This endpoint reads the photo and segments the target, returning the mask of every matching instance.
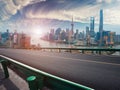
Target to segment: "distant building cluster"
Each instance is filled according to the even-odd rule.
[[[84,32],[79,32],[79,30],[76,30],[76,32],[72,32],[74,31],[68,29],[64,30],[63,30],[60,28],[59,28],[55,30],[53,28],[48,35],[48,36],[47,40],[59,42],[68,44],[72,44],[76,41],[85,39],[84,38]]]
[[[99,46],[112,46],[116,43],[115,40],[116,33],[115,32],[107,31],[103,29],[103,10],[100,10],[100,17],[99,28],[99,32],[96,33],[95,41],[96,41]]]
[[[71,28],[71,29],[62,30],[61,28],[55,29],[57,30],[51,29],[50,32],[43,38],[50,41],[60,42],[70,44],[83,45],[92,46],[90,45],[101,46],[99,47],[104,46],[114,46],[112,45],[120,43],[120,35],[116,35],[116,33],[115,32],[107,31],[103,29],[103,10],[100,10],[100,15],[99,28],[99,32],[95,32],[94,30],[95,26],[95,19],[94,17],[90,17],[90,26],[86,26],[86,31],[86,32],[84,32],[85,30],[84,30],[80,32],[79,32],[78,28],[75,32],[74,28],[74,24],[73,19],[72,17]]]
[[[14,33],[10,33],[8,29],[6,32],[2,32],[2,34],[0,31],[0,45],[2,45],[6,46],[10,48],[26,48],[30,46],[30,37],[28,35],[21,33],[17,33],[16,29]]]
[[[115,44],[120,44],[120,35],[115,35]]]
[[[46,34],[43,38],[44,40],[48,40],[48,41],[60,43],[71,44],[75,44],[79,43],[83,45],[84,45],[84,42],[83,42],[85,38],[85,36],[84,31],[80,32],[79,32],[78,28],[75,32],[74,29],[74,24],[73,19],[72,17],[71,28],[72,29],[68,29],[64,30],[60,28],[55,29],[57,30],[51,29],[49,33]]]

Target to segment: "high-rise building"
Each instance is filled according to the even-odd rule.
[[[73,18],[72,16],[71,28],[72,36],[74,33],[74,25]]]
[[[79,39],[82,40],[84,39],[84,34],[85,33],[81,32],[79,34]]]
[[[0,44],[2,39],[1,33],[0,31]]]
[[[89,28],[90,27],[86,26],[86,38],[89,34],[90,36]]]
[[[61,28],[57,28],[55,32],[55,40],[59,40],[60,38],[60,36]]]
[[[76,29],[76,33],[74,34],[74,38],[75,40],[79,40],[79,31],[80,30]]]
[[[90,17],[90,37],[94,37],[95,36],[94,27],[94,17]]]
[[[55,32],[54,29],[51,29],[50,32],[51,33],[54,35]]]
[[[115,42],[116,44],[120,44],[120,35],[115,35]]]
[[[90,43],[90,33],[89,28],[90,27],[86,26],[86,43],[89,47]]]
[[[66,32],[66,41],[68,44],[69,36],[69,29],[67,27]]]
[[[71,28],[71,30],[69,32],[69,38],[68,36],[69,40],[68,38],[69,45],[71,43],[73,43],[74,37],[74,25],[73,18],[72,16]]]
[[[101,8],[100,13],[100,17],[99,28],[99,32],[102,32],[103,30],[103,10]]]
[[[100,39],[99,45],[101,46],[103,41],[102,32],[103,34],[103,10],[101,8],[100,13],[100,18],[99,27]]]
[[[62,30],[60,34],[60,39],[62,40],[66,40],[66,34],[65,30]]]

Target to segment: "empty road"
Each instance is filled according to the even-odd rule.
[[[0,49],[0,55],[4,55],[11,58],[28,65],[38,69],[49,73],[74,82],[90,87],[95,89],[96,90],[120,90],[120,56],[115,56],[93,55],[88,55],[75,53],[63,52],[59,53],[57,52],[39,51],[30,50],[12,49]]]

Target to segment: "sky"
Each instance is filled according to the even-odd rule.
[[[82,31],[83,29],[84,31],[86,26],[89,26],[90,21],[90,17],[95,17],[95,30],[97,33],[99,26],[99,13],[100,9],[103,9],[104,19],[104,30],[110,30],[120,34],[120,0],[0,0],[0,31],[3,31],[7,29],[7,28],[11,30],[9,31],[17,30],[20,32],[31,32],[39,29],[40,30],[43,32],[50,30],[52,28],[58,28],[60,27],[64,29],[67,28],[71,28],[71,22],[73,16],[74,22],[74,29],[79,29]]]

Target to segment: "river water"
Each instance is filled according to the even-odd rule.
[[[66,44],[62,44],[53,42],[49,42],[44,40],[38,39],[40,40],[35,40],[37,41],[31,44],[34,44],[38,45],[38,44],[42,47],[48,47],[61,48],[70,48],[68,47],[75,48],[97,48],[99,47],[95,47],[91,46],[93,47],[89,47],[81,46],[77,47],[73,45]],[[120,45],[117,45],[112,48],[120,49]],[[119,55],[120,57],[120,52],[116,52],[111,55]]]

